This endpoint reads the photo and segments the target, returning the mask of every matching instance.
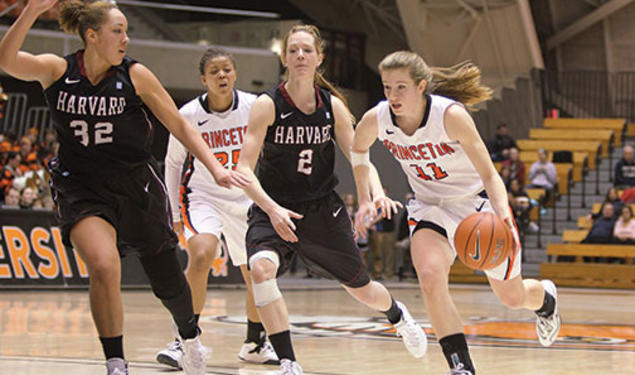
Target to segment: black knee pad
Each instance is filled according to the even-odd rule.
[[[151,255],[140,257],[140,261],[147,275],[154,293],[157,297],[163,300],[169,300],[181,294],[188,284],[176,254],[176,248],[165,248],[155,255]]]

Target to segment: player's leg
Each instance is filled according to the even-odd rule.
[[[266,332],[259,315],[255,303],[253,293],[253,287],[251,273],[245,263],[239,266],[247,288],[246,299],[246,314],[248,322],[246,338],[242,347],[239,353],[239,358],[245,361],[264,364],[280,364],[274,349],[266,339]]]
[[[443,229],[420,228],[413,233],[411,241],[411,253],[430,322],[439,341],[448,364],[451,369],[457,369],[461,368],[474,374],[474,367],[470,357],[461,319],[458,311],[450,295],[448,283],[450,268],[455,258],[455,254],[446,237],[440,233]]]
[[[112,225],[102,218],[93,216],[82,219],[74,225],[70,232],[70,239],[73,246],[78,252],[85,263],[90,274],[89,283],[89,296],[91,311],[108,365],[114,371],[114,364],[121,369],[125,367],[122,338],[123,338],[123,311],[120,286],[121,272],[120,255],[116,246],[116,232]]]

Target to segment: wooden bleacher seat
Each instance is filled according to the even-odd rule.
[[[550,118],[545,118],[543,124],[545,128],[556,128],[579,129],[607,129],[615,131],[615,143],[616,147],[621,147],[624,136],[626,132],[626,120],[622,118],[560,118],[556,119]]]
[[[572,166],[573,176],[573,182],[578,182],[582,180],[585,171],[588,166],[587,153],[583,152],[573,152],[573,162]],[[529,168],[532,164],[538,160],[538,156],[536,151],[521,151],[519,154],[519,159],[525,163]],[[552,152],[547,152],[547,156],[549,160],[552,160]],[[557,166],[563,163],[553,163]],[[563,164],[569,164],[568,162]]]
[[[603,129],[576,129],[574,132],[569,129],[549,128],[551,129],[530,129],[529,135],[530,139],[558,140],[575,141],[581,140],[600,141],[602,145],[602,157],[608,157],[609,152],[612,152],[614,144],[614,134],[613,130]]]
[[[630,137],[635,137],[635,123],[629,123],[627,126],[627,128],[626,135]]]
[[[549,262],[540,264],[540,277],[553,280],[556,285],[635,289],[635,265],[633,265],[633,257],[635,257],[635,246],[631,245],[567,244],[547,244],[547,254],[553,261],[559,256],[572,256],[577,260],[573,262]],[[582,263],[582,257],[608,257],[624,259],[626,264]]]
[[[577,225],[579,229],[589,229],[592,227],[593,223],[593,221],[586,216],[580,216],[577,221]]]
[[[479,273],[477,274],[475,270],[469,268],[463,264],[460,260],[456,259],[451,269],[449,277],[449,281],[452,283],[487,283],[487,277],[483,274]]]
[[[558,193],[563,195],[568,194],[569,190],[569,184],[572,179],[572,164],[568,163],[559,163],[555,164],[556,168],[558,183]],[[526,165],[525,172],[525,185],[530,184],[529,177],[528,178],[531,165]],[[496,170],[500,173],[502,166],[502,162],[494,162]]]
[[[564,230],[562,236],[562,238],[563,242],[568,243],[579,243],[586,238],[587,235],[589,231],[587,230]]]
[[[564,142],[561,140],[541,140],[521,139],[516,141],[518,146],[522,151],[536,151],[540,148],[543,148],[548,151],[559,151],[566,150],[582,152],[586,152],[588,159],[588,166],[590,170],[595,170],[597,159],[601,154],[602,150],[602,144],[598,141],[568,141]]]

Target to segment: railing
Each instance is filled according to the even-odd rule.
[[[561,117],[600,118],[627,118],[629,122],[635,122],[635,72],[616,72],[612,73],[599,71],[556,72],[543,70],[537,75],[542,95],[544,110],[559,109]]]

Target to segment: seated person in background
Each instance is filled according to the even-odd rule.
[[[512,179],[510,182],[510,188],[508,191],[508,198],[519,230],[519,234],[522,240],[523,239],[528,229],[533,232],[537,231],[538,227],[536,223],[530,223],[530,212],[532,208],[532,204],[530,198],[517,179]]]
[[[529,176],[528,174],[529,183],[528,188],[541,188],[546,190],[547,195],[544,199],[548,202],[554,186],[557,182],[557,173],[555,165],[547,159],[547,153],[545,149],[541,148],[538,151],[538,160],[530,166]]]
[[[517,147],[512,147],[509,152],[509,159],[502,162],[502,166],[508,166],[510,169],[510,175],[512,179],[516,179],[519,181],[521,188],[525,183],[525,172],[526,168],[524,163],[519,159],[519,151]]]
[[[21,162],[18,168],[22,171],[23,174],[31,170],[35,171],[39,169],[40,165],[36,153],[32,151],[32,142],[30,138],[25,136],[20,139],[19,147],[19,151],[21,156]]]
[[[4,195],[4,201],[2,207],[3,208],[19,208],[20,193],[19,190],[14,187],[10,187]]]
[[[35,201],[38,197],[36,191],[36,190],[31,187],[26,186],[22,190],[20,194],[19,204],[20,208],[25,209],[32,209]]]
[[[635,244],[635,221],[633,218],[633,214],[632,209],[630,205],[626,205],[621,208],[621,213],[615,224],[613,234],[615,243],[620,244]]]
[[[510,167],[508,166],[503,165],[501,168],[500,173],[501,179],[502,179],[506,189],[508,191],[510,190],[511,174]]]
[[[614,213],[614,218],[617,219],[621,212],[622,207],[624,206],[624,202],[618,197],[617,190],[615,187],[611,187],[607,192],[604,199],[603,203],[610,203],[613,205]],[[596,219],[602,215],[602,208],[598,212],[592,213],[587,216],[587,219],[592,220]]]
[[[8,190],[13,184],[14,178],[22,176],[22,172],[20,171],[19,167],[21,160],[21,156],[18,152],[10,151],[7,155],[7,161],[0,171],[0,192],[5,195]]]
[[[625,145],[623,149],[623,155],[622,157],[615,166],[614,177],[614,184],[617,188],[624,189],[635,186],[635,163],[633,151],[633,147],[629,145]]]
[[[491,157],[493,161],[502,161],[508,159],[510,150],[513,147],[517,147],[516,141],[508,133],[507,125],[503,123],[497,126],[495,136],[488,142],[489,150]]]
[[[614,213],[614,205],[609,202],[604,202],[600,210],[601,214],[598,218],[596,218],[589,232],[586,237],[581,243],[609,244],[613,242],[613,231],[615,223]]]

